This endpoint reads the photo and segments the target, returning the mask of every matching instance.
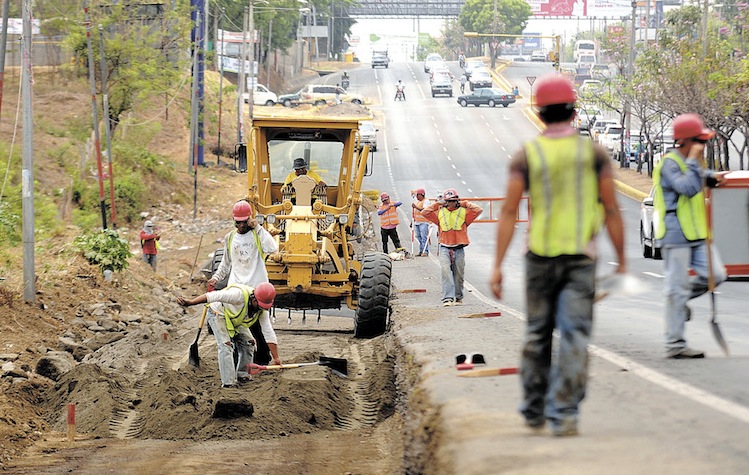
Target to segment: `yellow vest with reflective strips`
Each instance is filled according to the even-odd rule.
[[[682,232],[688,241],[705,240],[708,235],[708,226],[703,192],[701,191],[691,197],[684,195],[678,195],[676,213]],[[653,200],[654,210],[653,223],[655,238],[662,239],[666,232],[665,224],[666,206],[660,179],[662,166],[668,158],[673,160],[679,167],[683,174],[689,171],[686,164],[679,154],[672,151],[666,154],[653,170],[653,182],[655,187]]]
[[[224,304],[224,314],[227,330],[230,337],[234,337],[237,332],[237,328],[242,327],[250,328],[259,318],[262,313],[262,309],[258,309],[253,315],[249,315],[250,307],[250,295],[254,290],[254,288],[243,284],[238,284],[230,284],[227,288],[235,287],[240,289],[242,291],[244,299],[244,306],[236,313],[230,311],[228,307]]]
[[[598,178],[595,168],[595,152],[591,141],[575,136],[559,138],[539,137],[525,144],[528,167],[529,194],[532,213],[532,219],[529,234],[529,250],[537,255],[545,257],[554,257],[562,255],[581,255],[597,232],[601,222],[602,216],[598,187]]]
[[[438,213],[441,231],[445,232],[453,230],[457,231],[460,230],[465,222],[466,212],[466,208],[460,207],[453,211],[449,211],[446,207],[441,207]]]

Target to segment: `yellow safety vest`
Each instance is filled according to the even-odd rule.
[[[595,154],[593,145],[589,140],[576,136],[553,138],[541,136],[525,144],[528,167],[529,194],[533,219],[529,230],[529,250],[537,255],[545,257],[554,257],[562,255],[581,255],[597,232],[601,222],[602,216],[598,186],[598,177],[595,170]]]
[[[443,232],[454,230],[456,231],[460,230],[465,222],[466,212],[466,208],[460,207],[453,211],[449,211],[446,207],[441,207],[438,213],[438,216],[440,224],[440,230]]]
[[[677,200],[676,215],[683,233],[688,241],[703,240],[708,237],[708,226],[703,192],[701,191],[693,196],[679,195]],[[654,208],[653,226],[656,239],[662,239],[666,232],[665,223],[666,207],[660,178],[663,165],[667,159],[673,160],[679,167],[683,174],[689,171],[686,164],[679,154],[672,151],[664,156],[654,169],[653,176],[653,182],[655,187],[653,200]]]
[[[250,295],[254,290],[254,288],[243,284],[238,284],[230,284],[227,288],[235,287],[240,289],[242,291],[244,299],[244,306],[236,313],[230,311],[228,307],[224,304],[224,314],[227,330],[230,337],[234,337],[237,332],[237,328],[242,327],[250,328],[260,317],[262,313],[262,309],[258,309],[255,313],[251,315],[249,314],[250,308]]]

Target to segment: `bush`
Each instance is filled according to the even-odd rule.
[[[118,271],[126,269],[129,266],[128,259],[134,255],[130,251],[128,240],[119,237],[117,231],[110,229],[105,229],[97,232],[75,237],[73,244],[75,248],[82,252],[87,261],[91,264],[97,265],[101,268],[102,272],[107,269]]]

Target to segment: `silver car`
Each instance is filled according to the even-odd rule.
[[[377,133],[378,129],[374,125],[373,121],[362,121],[359,125],[359,130],[361,138],[361,145],[368,145],[373,152],[377,150]]]
[[[651,188],[649,195],[641,202],[640,231],[640,241],[643,257],[648,258],[661,259],[661,248],[654,237],[653,213],[654,209],[653,200],[654,188]]]

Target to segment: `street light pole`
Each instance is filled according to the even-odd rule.
[[[249,9],[249,23],[250,45],[250,56],[249,60],[250,66],[250,81],[251,83],[249,89],[249,126],[251,131],[254,107],[255,74],[255,41],[254,18],[254,0],[250,0]]]
[[[631,84],[634,67],[633,68],[635,44],[635,25],[637,1],[633,0],[631,4],[632,11],[631,16],[631,26],[630,39],[629,56],[627,68],[627,81]],[[631,136],[631,99],[628,92],[625,96],[624,112],[625,114],[625,136],[628,141]],[[621,151],[622,155],[620,158],[620,167],[624,167],[625,162],[624,151]]]

